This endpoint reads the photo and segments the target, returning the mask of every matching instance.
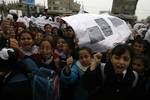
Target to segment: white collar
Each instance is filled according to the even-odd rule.
[[[79,62],[81,61],[77,61],[76,64],[81,70],[85,72],[88,68],[90,66],[84,66]]]
[[[43,63],[47,65],[51,63],[53,59],[53,56],[51,56],[51,58],[45,60],[47,61],[42,60],[42,64]]]
[[[127,72],[127,70],[125,70],[121,73],[123,73],[123,76],[124,78]]]

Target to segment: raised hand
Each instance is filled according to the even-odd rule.
[[[97,65],[98,64],[100,63],[102,58],[102,54],[99,52],[95,54],[94,53],[93,57]]]
[[[67,74],[68,73],[69,73],[72,65],[73,63],[73,57],[72,56],[68,58],[67,59],[67,64],[65,69]]]
[[[12,38],[10,38],[10,47],[13,48],[19,48],[19,45],[17,40]]]
[[[102,56],[103,55],[99,52],[93,55],[93,59],[91,60],[90,69],[92,71],[96,69],[97,65],[101,62]]]

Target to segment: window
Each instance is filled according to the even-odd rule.
[[[105,39],[101,31],[98,26],[95,26],[88,28],[87,31],[89,35],[89,37],[91,41],[92,45],[94,43],[96,43]]]
[[[60,8],[60,10],[63,10],[63,8]]]
[[[60,4],[60,1],[55,1],[55,4]]]
[[[53,7],[53,10],[59,10],[59,7]]]
[[[129,8],[129,6],[127,5],[123,8],[126,10],[130,9]]]
[[[55,4],[59,5],[60,3],[60,1],[54,1],[53,4]]]
[[[48,0],[49,4],[50,4],[53,2],[49,1]]]

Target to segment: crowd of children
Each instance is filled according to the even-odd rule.
[[[118,44],[113,48],[107,52],[93,52],[90,48],[86,47],[78,47],[78,39],[76,38],[74,30],[69,25],[64,28],[58,27],[54,27],[50,24],[45,24],[44,30],[39,29],[31,21],[28,28],[23,22],[16,22],[11,19],[5,19],[1,21],[0,32],[0,98],[5,100],[9,99],[18,100],[98,100],[102,98],[128,99],[134,97],[134,98],[139,97],[150,97],[150,66],[149,62],[150,54],[150,44],[149,42],[150,38],[147,38],[150,32],[149,26],[144,26],[148,30],[137,33],[142,27],[138,27],[136,31],[135,29],[125,44]]]

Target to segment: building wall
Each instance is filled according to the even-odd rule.
[[[80,5],[77,3],[73,1],[75,0],[48,0],[48,8],[47,12],[50,14],[64,15],[68,14],[67,15],[75,14],[73,13],[78,13],[80,9]],[[8,13],[10,9],[21,10],[23,13],[23,15],[32,15],[36,13],[37,13],[37,6],[39,5],[30,5],[30,6],[26,4],[25,3],[24,1],[26,0],[19,0],[19,2],[11,3],[13,2],[8,3],[4,8],[3,4],[1,7],[0,5],[0,13],[2,13],[2,11]],[[38,7],[41,9],[42,13],[45,13],[46,10],[44,10],[44,7]],[[5,9],[6,8],[8,9]]]
[[[48,12],[51,13],[51,12],[56,13],[63,13],[61,14],[68,13],[72,13],[75,11],[73,10],[78,11],[79,11],[80,7],[80,5],[76,3],[72,0],[48,0]]]
[[[33,15],[37,13],[37,6],[40,10],[43,9],[44,11],[44,7],[37,5],[29,5],[25,4],[25,0],[19,0],[19,2],[15,2],[11,3],[13,2],[8,2],[8,4],[4,6],[6,7],[4,8],[8,8],[5,10],[8,10],[4,13],[8,13],[10,9],[19,10],[21,10],[24,16],[25,15]]]
[[[125,20],[126,21],[128,21],[132,26],[134,24],[137,19],[137,16],[135,16],[135,12],[138,0],[113,0],[113,4],[111,13],[113,14],[113,15]]]
[[[115,14],[127,14],[134,15],[135,13],[136,7],[138,0],[113,0],[112,13]]]

